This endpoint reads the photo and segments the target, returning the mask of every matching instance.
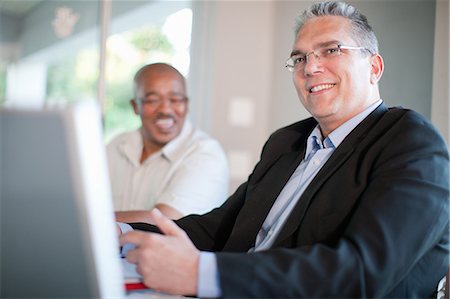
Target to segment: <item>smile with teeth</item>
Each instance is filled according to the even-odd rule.
[[[157,120],[156,123],[157,126],[162,129],[166,129],[171,128],[174,124],[174,119],[170,118],[162,118]]]
[[[316,92],[322,91],[323,90],[332,88],[335,84],[323,84],[315,86],[309,90],[311,93]]]

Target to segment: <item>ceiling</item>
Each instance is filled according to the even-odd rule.
[[[21,16],[25,15],[41,2],[44,0],[1,0],[0,3],[0,12],[15,16]]]

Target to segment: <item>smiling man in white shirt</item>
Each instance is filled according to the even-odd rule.
[[[228,164],[224,153],[219,143],[202,132],[194,128],[186,117],[188,110],[185,79],[174,67],[163,63],[157,63],[144,66],[134,76],[134,97],[131,102],[134,112],[141,117],[142,125],[138,130],[121,134],[108,144],[107,150],[113,197],[117,220],[127,222],[148,222],[149,211],[156,207],[169,218],[176,219],[189,214],[203,214],[220,205],[226,198],[228,187]]]

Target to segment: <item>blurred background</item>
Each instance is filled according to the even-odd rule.
[[[228,156],[231,172],[231,191],[244,181],[258,160],[262,144],[275,129],[310,116],[300,104],[293,86],[291,74],[284,67],[294,40],[293,27],[296,16],[310,5],[313,1],[106,1],[0,0],[0,105],[21,106],[41,106],[45,104],[93,99],[100,101],[103,113],[105,144],[118,133],[138,127],[140,123],[129,104],[132,94],[132,77],[142,65],[154,62],[167,62],[178,68],[187,78],[190,101],[190,118],[194,124],[220,141]],[[439,129],[448,143],[449,137],[450,87],[449,72],[449,0],[372,0],[350,1],[366,15],[379,39],[381,53],[385,60],[385,72],[380,84],[382,97],[389,106],[402,106],[414,109],[432,121]]]

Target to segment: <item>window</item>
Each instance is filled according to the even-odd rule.
[[[190,61],[189,52],[191,32],[192,16],[192,9],[174,7],[175,12],[168,15],[161,22],[147,23],[148,17],[143,18],[144,23],[138,22],[135,26],[116,32],[109,36],[107,40],[106,87],[106,96],[104,109],[105,115],[105,136],[107,141],[120,132],[137,128],[140,124],[140,120],[134,113],[129,102],[133,95],[133,88],[132,79],[137,70],[146,64],[157,62],[165,62],[173,65],[181,71],[184,75],[188,74]],[[133,24],[148,8],[148,14],[163,9],[150,5],[141,8],[136,12],[120,19],[116,23]],[[130,22],[125,22],[123,18],[127,18]],[[114,2],[113,3],[113,12],[115,11]]]
[[[98,91],[100,51],[100,25],[99,16],[102,8],[101,1],[13,1],[8,0],[0,2],[0,105],[17,105],[38,106],[45,103],[66,102],[98,98]],[[187,76],[189,71],[189,51],[191,34],[192,14],[190,2],[172,1],[164,2],[142,1],[112,1],[109,35],[106,41],[106,89],[103,109],[106,141],[120,131],[129,130],[139,126],[139,120],[134,114],[129,103],[133,95],[132,86],[132,79],[136,71],[145,64],[155,62],[167,62],[172,64]]]

